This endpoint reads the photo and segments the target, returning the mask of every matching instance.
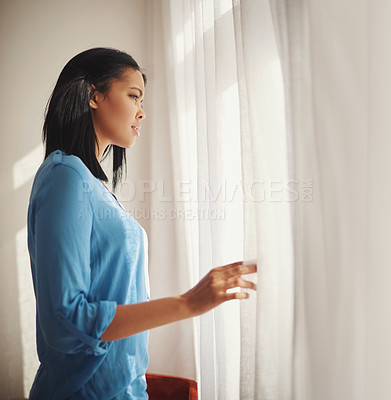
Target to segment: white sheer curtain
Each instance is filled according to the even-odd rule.
[[[288,166],[287,138],[285,128],[285,114],[281,70],[269,5],[268,1],[244,1],[234,0],[234,5],[240,101],[241,105],[242,173],[245,186],[253,185],[258,199],[245,203],[245,216],[244,220],[245,232],[245,258],[256,258],[259,266],[258,302],[241,303],[241,368],[241,399],[289,399],[291,394],[292,335],[293,329],[293,264],[290,203],[300,200],[300,183],[289,179]]]
[[[292,166],[296,179],[313,179],[313,200],[307,203],[297,202],[295,209],[295,290],[296,296],[295,329],[294,397],[301,400],[351,400],[391,398],[389,379],[391,319],[388,306],[391,302],[390,241],[391,160],[389,156],[391,141],[390,131],[391,53],[389,44],[391,7],[388,1],[351,0],[319,2],[308,0],[277,0],[271,2],[279,40],[289,115],[289,130],[292,146]]]
[[[187,260],[194,278],[193,285],[213,267],[242,259],[243,230],[242,225],[242,196],[240,188],[241,173],[240,162],[240,133],[234,43],[234,35],[229,2],[221,3],[194,1],[170,1],[166,16],[169,49],[171,57],[168,80],[171,84],[172,102],[170,125],[174,168],[176,181],[190,183],[190,199],[182,204],[183,209],[193,212],[195,217],[179,219],[177,226],[187,253]],[[238,398],[240,325],[238,304],[231,303],[201,317],[196,323],[195,337],[198,350],[198,380],[201,397],[207,399],[221,398],[232,399]],[[219,23],[216,27],[215,15],[218,16]]]
[[[183,184],[188,193],[176,206],[189,216],[177,220],[178,245],[183,247],[194,284],[212,267],[242,259],[258,261],[259,275],[252,278],[258,281],[258,294],[251,293],[248,301],[227,303],[201,317],[195,325],[199,390],[202,399],[289,399],[291,391],[291,373],[293,310],[292,287],[292,255],[290,205],[296,198],[298,189],[293,181],[289,183],[282,78],[268,1],[194,0],[165,2],[161,10],[165,24],[165,35],[169,57],[168,77],[170,98],[170,128],[175,179]]]
[[[197,218],[179,220],[177,228],[194,282],[211,267],[240,258],[258,260],[258,294],[247,301],[222,306],[201,318],[196,337],[200,391],[202,399],[239,399],[355,400],[391,398],[388,367],[391,359],[390,269],[391,189],[390,127],[391,51],[389,47],[391,7],[388,1],[351,0],[320,2],[309,0],[192,0],[180,1],[170,0],[162,11],[170,60],[168,79],[172,101],[170,124],[174,167],[177,179],[196,183],[191,201],[181,203],[184,208],[226,211],[223,219]],[[239,196],[224,198],[216,194],[223,182],[233,187],[240,179]],[[202,192],[205,182],[212,192],[204,197]]]

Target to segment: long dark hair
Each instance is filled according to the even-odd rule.
[[[66,153],[78,156],[89,169],[94,176],[106,182],[108,179],[96,157],[96,146],[98,142],[94,128],[89,103],[93,84],[96,90],[102,93],[107,93],[113,79],[120,79],[128,67],[141,72],[146,85],[146,77],[137,63],[130,55],[115,49],[107,48],[92,48],[76,55],[64,67],[46,106],[43,130],[43,141],[46,145],[45,158],[56,149],[62,150]],[[123,168],[126,175],[126,150],[116,145],[110,145],[105,148],[102,157],[102,161],[112,150],[113,154],[113,191],[122,178]]]

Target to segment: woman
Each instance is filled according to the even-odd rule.
[[[165,324],[203,314],[225,301],[248,298],[248,293],[225,293],[228,288],[239,287],[255,289],[255,284],[242,279],[241,275],[256,272],[256,265],[243,265],[239,262],[212,269],[194,288],[181,295],[149,301],[149,284],[147,272],[147,238],[144,230],[132,216],[125,211],[104,184],[108,180],[100,165],[101,159],[113,151],[113,188],[117,186],[126,165],[125,149],[133,146],[139,134],[140,123],[146,116],[141,105],[144,97],[146,78],[133,58],[127,54],[114,49],[94,48],[81,53],[69,61],[61,73],[48,104],[44,125],[45,158],[34,179],[28,213],[28,243],[37,309],[37,350],[41,363],[30,393],[30,399],[147,399],[145,373],[148,363],[148,330]]]

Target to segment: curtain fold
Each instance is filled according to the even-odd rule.
[[[191,183],[194,197],[176,206],[198,212],[197,218],[178,221],[179,243],[184,243],[193,277],[203,276],[213,267],[244,259],[258,261],[259,275],[248,278],[258,281],[258,294],[251,292],[248,301],[226,303],[199,318],[199,327],[195,330],[199,351],[199,391],[202,399],[288,399],[291,391],[291,358],[293,306],[292,297],[292,249],[290,207],[296,189],[288,180],[288,162],[284,115],[282,78],[268,1],[250,0],[245,1],[217,0],[170,0],[165,13],[170,63],[167,76],[173,101],[170,116],[170,132],[173,145],[174,170],[177,178]]]
[[[368,1],[331,1],[326,4],[312,1],[271,1],[282,61],[288,113],[288,129],[292,151],[292,164],[295,180],[312,182],[310,202],[296,202],[294,210],[295,296],[294,397],[301,400],[336,399],[371,399],[366,384],[368,339],[367,335],[368,279],[371,275],[368,248],[368,214],[369,210],[368,171],[369,160],[368,147],[372,141],[369,135],[368,90],[369,85],[368,56]]]
[[[387,311],[391,300],[390,284],[391,280],[391,254],[389,242],[391,235],[391,186],[387,183],[391,182],[391,158],[389,152],[391,145],[391,115],[390,111],[391,97],[391,80],[389,72],[391,68],[391,49],[389,45],[389,40],[391,33],[391,26],[387,23],[391,15],[391,2],[380,0],[367,3],[368,33],[368,165],[368,207],[367,234],[368,240],[367,271],[366,275],[367,291],[366,301],[364,305],[367,316],[366,343],[366,359],[361,359],[361,365],[365,366],[366,371],[363,391],[366,398],[391,398],[391,387],[389,383],[389,368],[391,357],[391,347],[389,338],[391,337],[391,314]]]
[[[176,92],[171,78],[167,80],[167,71],[171,66],[168,44],[171,40],[171,34],[167,27],[169,23],[169,13],[163,2],[153,0],[147,2],[147,36],[145,40],[148,49],[146,71],[148,78],[146,90],[146,109],[147,117],[138,150],[131,154],[128,160],[129,170],[138,171],[137,192],[132,203],[132,208],[143,211],[144,220],[140,222],[145,226],[149,236],[149,258],[152,298],[160,298],[185,293],[198,279],[197,270],[192,263],[197,263],[197,252],[192,249],[197,237],[192,230],[192,225],[184,224],[185,220],[176,213],[178,201],[183,196],[177,183],[182,182],[184,188],[188,187],[185,178],[193,160],[184,158],[185,154],[180,148],[193,144],[186,143],[193,136],[184,135],[178,136],[175,141],[171,141],[170,115],[177,115],[175,98],[182,95]],[[198,350],[195,335],[195,321],[190,319],[151,330],[149,347],[150,355],[149,372],[185,377],[191,379],[197,379]],[[184,78],[177,69],[175,77],[182,83]],[[148,162],[143,158],[145,154],[149,155]],[[177,119],[178,123],[183,124],[183,120]],[[184,97],[178,97],[180,102]]]
[[[171,140],[175,147],[176,177],[183,182],[190,182],[192,197],[176,206],[181,208],[190,209],[195,217],[178,220],[177,228],[184,242],[190,243],[187,252],[193,270],[194,284],[213,267],[242,259],[242,216],[243,210],[241,190],[240,137],[234,38],[231,6],[229,1],[172,1],[168,3],[167,12],[170,61],[168,80],[174,93],[170,123]],[[239,399],[240,324],[238,303],[223,305],[197,319],[198,326],[194,333],[198,339],[199,357],[198,381],[200,397],[206,399]],[[193,234],[190,240],[189,231]]]
[[[269,5],[268,1],[245,1],[233,0],[234,7],[238,71],[238,77],[241,109],[242,173],[244,187],[252,187],[254,198],[244,202],[245,212],[244,224],[245,228],[244,249],[245,259],[256,259],[259,267],[257,301],[241,302],[241,399],[289,399],[291,395],[292,345],[293,319],[293,264],[291,218],[291,202],[296,200],[287,189],[293,182],[289,182],[288,167],[287,139],[285,128],[285,113],[281,70]]]

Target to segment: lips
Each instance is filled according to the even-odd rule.
[[[133,128],[132,129],[135,133],[138,138],[140,135],[139,128],[140,130],[140,125],[135,125],[131,127]]]

